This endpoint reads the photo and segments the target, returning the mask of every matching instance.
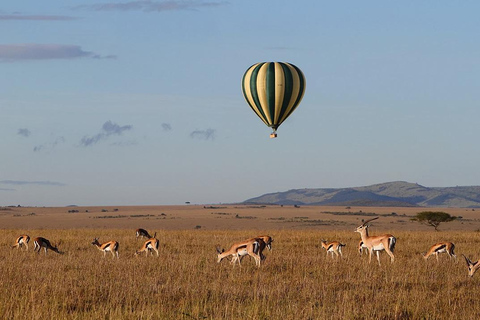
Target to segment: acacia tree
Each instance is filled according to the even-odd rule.
[[[444,212],[423,211],[416,214],[416,216],[410,220],[421,222],[419,223],[422,223],[434,227],[437,232],[438,230],[439,232],[438,227],[442,222],[449,222],[457,219],[457,217]]]

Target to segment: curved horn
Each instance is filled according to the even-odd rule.
[[[464,257],[467,263],[467,266],[469,266],[473,263],[469,260],[471,259],[469,259],[463,254],[462,254]]]
[[[376,217],[375,217],[366,221],[361,225],[364,226],[369,222],[370,222],[379,218],[378,216]]]

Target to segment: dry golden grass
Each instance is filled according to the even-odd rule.
[[[142,246],[142,241],[135,241],[134,229],[86,229],[28,229],[30,237],[42,236],[59,245],[62,255],[53,252],[34,254],[31,240],[29,252],[10,248],[16,238],[26,229],[4,229],[0,237],[0,269],[2,273],[0,284],[0,318],[5,319],[421,319],[472,319],[480,315],[479,299],[475,294],[479,285],[480,277],[468,278],[463,253],[475,259],[480,257],[480,233],[461,231],[442,232],[375,229],[371,233],[392,232],[397,237],[396,260],[392,265],[386,254],[382,254],[382,265],[378,266],[374,257],[370,265],[366,256],[360,257],[355,249],[360,236],[352,230],[323,231],[319,230],[263,230],[274,237],[273,250],[266,253],[267,258],[258,270],[251,258],[244,258],[241,268],[232,266],[225,260],[220,264],[216,263],[215,244],[227,247],[236,241],[258,235],[258,230],[163,230],[156,235],[160,242],[160,257],[134,257],[133,253]],[[426,263],[420,255],[432,244],[445,239],[456,244],[457,262],[451,261],[444,255],[438,264],[432,257]],[[120,259],[106,257],[89,243],[97,236],[102,241],[115,240],[120,243]],[[320,239],[339,240],[346,244],[343,260],[327,257],[320,245]]]

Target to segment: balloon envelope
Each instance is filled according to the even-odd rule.
[[[288,63],[276,62],[265,62],[252,65],[245,73],[242,80],[242,89],[244,97],[251,108],[263,122],[274,130],[274,135],[277,129],[297,107],[304,95],[306,82],[303,74],[300,69],[293,65]]]

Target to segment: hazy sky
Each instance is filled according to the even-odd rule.
[[[81,205],[133,205],[237,202],[266,193],[302,188],[361,186],[389,181],[402,180],[432,187],[463,185],[480,185],[480,26],[478,1],[319,1],[266,0],[144,1],[52,1],[3,1],[0,10],[0,205],[46,206]],[[240,82],[245,70],[253,64],[261,61],[283,61],[293,63],[303,71],[307,81],[305,96],[299,107],[279,128],[277,140],[268,138],[270,131],[250,109],[242,96]]]

